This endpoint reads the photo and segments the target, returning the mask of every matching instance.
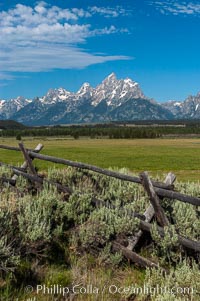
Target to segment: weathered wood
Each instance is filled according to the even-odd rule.
[[[143,232],[144,231],[140,230],[133,235],[134,236],[129,237],[129,243],[127,247],[127,249],[131,250],[135,249],[134,248],[137,244],[143,233]],[[150,205],[144,213],[145,219],[146,222],[150,222],[153,217],[155,213],[154,209],[152,205]]]
[[[28,153],[23,144],[24,143],[19,143],[19,148],[20,148],[27,163],[27,167],[28,166],[30,170],[33,175],[37,175],[37,173],[32,163],[32,162],[31,158],[30,158]]]
[[[38,153],[43,149],[43,146],[40,142],[35,148],[33,151],[33,152]],[[25,170],[27,169],[28,165],[26,161],[19,167]],[[12,177],[13,180],[17,180],[18,176],[17,174],[14,174]]]
[[[39,154],[37,154],[31,151],[27,152],[34,158],[36,158],[40,160],[43,160],[59,164],[61,164],[65,165],[82,169],[90,170],[107,176],[112,177],[126,181],[137,183],[141,184],[141,180],[139,177],[131,176],[123,174],[109,170],[103,169],[92,165],[79,162],[77,162],[65,159],[47,155]],[[173,188],[170,184],[170,187],[164,183],[159,182],[155,181],[151,181],[155,187],[161,187],[165,189],[171,189]]]
[[[184,237],[180,235],[178,235],[178,240],[181,245],[187,248],[197,252],[200,252],[200,243],[199,241],[195,241]],[[142,220],[140,220],[139,228],[144,231],[151,232],[152,226],[153,225]],[[162,238],[165,234],[163,228],[159,226],[157,226],[157,229]]]
[[[8,146],[4,145],[0,145],[0,148],[3,149],[12,150],[16,151],[20,151],[22,150],[18,147]],[[34,149],[35,150],[32,149],[27,148],[27,151],[31,151],[38,152]],[[41,146],[43,144],[37,144]],[[43,146],[42,147],[43,149]]]
[[[129,250],[133,250],[139,241],[144,231],[140,230],[133,235],[135,236],[131,236],[129,239],[129,243],[127,247]],[[144,214],[146,223],[147,222],[150,222],[152,219],[155,213],[153,206],[150,204],[148,208],[146,210]],[[166,183],[168,185],[172,185],[176,179],[176,177],[172,172],[168,173],[165,179],[164,183]]]
[[[72,161],[45,155],[36,154],[36,151],[28,150],[30,156],[42,160],[50,161],[51,162],[58,163],[74,167],[76,167],[93,171],[112,177],[127,181],[133,182],[141,184],[141,180],[137,177],[130,176],[107,170],[102,169],[91,165]],[[200,198],[190,196],[177,192],[171,190],[173,187],[156,181],[152,181],[155,191],[159,197],[162,197],[172,199],[180,200],[180,201],[192,204],[196,206],[200,206]],[[9,149],[20,151],[20,149],[15,147],[11,147],[3,145],[0,145],[0,148]]]
[[[4,166],[10,168],[16,172],[19,175],[23,176],[31,181],[41,183],[41,184],[45,181],[52,185],[56,185],[60,191],[66,192],[70,194],[74,193],[73,192],[73,190],[63,185],[56,182],[54,182],[38,176],[38,178],[33,176],[33,175],[26,173],[24,169],[17,167],[11,165],[6,163],[2,163],[3,165]],[[106,205],[105,201],[98,199],[95,197],[94,196],[91,200],[91,204],[96,207],[99,207],[106,206]],[[131,218],[135,217],[138,218],[142,220],[145,220],[145,216],[144,215],[137,212],[131,211],[129,213]],[[14,183],[13,179],[12,181],[11,179],[11,183]],[[114,209],[117,207],[113,206],[113,210]],[[0,164],[1,166],[1,161]],[[109,207],[110,209],[110,204]],[[43,179],[43,182],[42,181]]]
[[[2,162],[0,162],[0,166],[4,166],[9,168],[12,169],[13,169],[13,168],[18,170],[25,171],[25,169],[23,168],[12,165]]]
[[[21,150],[17,147],[8,146],[4,145],[0,145],[0,148],[10,150],[19,151]]]
[[[174,200],[179,200],[186,203],[189,203],[196,206],[200,206],[200,198],[190,196],[174,191],[167,190],[160,188],[154,187],[154,189],[157,195],[164,198],[168,198]]]
[[[0,178],[0,182],[4,183],[8,183],[10,185],[15,186],[16,182],[15,180],[8,178],[7,178],[3,176],[1,177]]]
[[[16,175],[20,176],[20,175],[24,177],[34,183],[36,182],[37,183],[43,184],[45,182],[51,185],[53,185],[57,187],[58,191],[59,191],[70,194],[72,193],[72,190],[69,188],[63,185],[46,179],[38,176],[39,175],[34,175],[23,172],[16,169],[13,169]]]
[[[102,174],[112,177],[120,179],[126,181],[142,184],[140,178],[126,175],[120,173],[107,170],[88,164],[81,163],[68,160],[51,156],[44,155],[35,153],[31,151],[28,152],[31,156],[40,160],[43,160],[55,163],[62,164],[70,166],[93,171]],[[178,192],[172,191],[173,185],[169,186],[164,183],[156,182],[157,181],[152,181],[156,194],[161,197],[165,197],[171,199],[175,199],[198,206],[200,206],[200,198],[188,196]]]
[[[157,268],[159,268],[159,265],[143,257],[132,251],[127,249],[127,248],[116,242],[113,242],[112,247],[113,247],[113,251],[117,252],[121,252],[123,256],[127,258],[129,260],[137,264],[142,267]]]
[[[42,184],[45,181],[50,184],[52,185],[56,185],[58,190],[66,193],[71,194],[73,191],[69,188],[58,183],[53,182],[40,177],[29,174],[26,173],[18,169],[14,169],[15,172],[17,176],[21,175],[30,180],[34,182],[38,182]],[[181,245],[194,251],[199,252],[200,252],[200,242],[189,239],[182,236],[178,235],[178,240]],[[136,212],[131,212],[131,217],[138,218],[140,219],[139,228],[143,231],[151,232],[151,229],[152,225],[144,220],[145,216],[140,214]],[[102,201],[95,198],[93,198],[92,201],[94,205],[99,206],[105,205],[105,202]],[[160,233],[161,237],[164,237],[164,229],[161,227],[157,226],[158,232]]]
[[[165,214],[163,209],[160,204],[160,201],[156,193],[155,192],[154,188],[150,179],[147,172],[144,172],[140,175],[142,183],[149,197],[151,203],[154,209],[156,218],[162,227],[169,225],[169,222]]]
[[[173,185],[174,181],[175,183],[176,177],[172,172],[169,172],[166,177],[164,183],[170,186],[171,185]]]
[[[0,178],[0,182],[4,184],[7,187],[9,187],[9,190],[13,191],[15,193],[20,197],[22,197],[25,195],[14,185],[16,185],[16,181],[10,178],[7,178],[3,176],[1,177]]]

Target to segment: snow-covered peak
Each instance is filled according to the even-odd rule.
[[[4,106],[5,102],[5,100],[0,100],[0,109]]]
[[[175,101],[174,104],[174,106],[179,107],[180,107],[184,104],[181,102]]]
[[[103,84],[106,86],[113,84],[117,82],[117,78],[115,74],[116,73],[112,73],[104,79],[102,83]]]
[[[30,99],[25,99],[24,97],[20,96],[18,96],[18,97],[5,102],[6,105],[9,106],[15,106],[17,109],[17,111],[29,103],[33,101]]]
[[[15,99],[10,100],[13,101],[11,102],[18,104],[16,105],[23,106],[24,104],[25,103],[29,103],[33,100],[29,99],[25,99],[24,97],[20,96]]]
[[[97,86],[94,92],[94,95],[92,105],[97,106],[101,101],[105,99],[107,103],[108,106],[116,107],[121,105],[128,100],[132,98],[145,98],[145,97],[140,88],[138,84],[129,78],[124,79],[117,79],[115,74],[111,73],[108,77],[105,78],[101,84]]]
[[[112,80],[112,79],[116,79],[116,75],[113,71],[107,78],[107,79]]]
[[[64,101],[65,101],[70,97],[72,93],[68,91],[63,88],[59,88],[57,89],[50,89],[44,97],[42,97],[39,99],[41,103],[48,104],[53,104],[57,102]]]
[[[138,86],[138,83],[129,78],[126,78],[124,81],[125,84],[130,87],[134,87]]]
[[[62,108],[61,112],[55,112],[57,117],[64,114],[80,110],[83,108],[94,106],[94,107],[98,106],[102,101],[103,105],[106,101],[107,106],[109,106],[109,110],[111,110],[121,106],[128,101],[134,99],[145,98],[145,97],[137,83],[129,78],[123,79],[117,79],[115,73],[111,73],[95,88],[91,87],[89,83],[85,82],[76,93],[67,91],[64,88],[50,89],[44,96],[31,100],[35,106],[40,108],[38,112],[41,113],[41,107],[44,111],[57,104],[59,105],[56,108],[60,106]],[[4,110],[5,105],[3,101],[0,102],[0,115],[3,110],[3,119],[6,111],[6,118],[12,115],[13,111],[15,115],[15,113],[22,108],[27,105],[30,101],[20,97],[6,102],[6,104],[8,109]]]
[[[82,100],[86,99],[90,100],[93,94],[93,89],[90,85],[90,84],[86,82],[86,83],[83,84],[76,94],[75,99],[75,100],[80,102],[81,104],[81,99],[84,99]]]
[[[69,95],[71,92],[68,91],[63,88],[59,88],[57,89],[51,89],[47,92],[47,96],[58,95],[58,96],[61,95]]]
[[[89,83],[85,82],[87,83],[84,83],[78,91],[77,94],[81,94],[86,93],[89,91],[89,93],[92,89],[92,88]]]
[[[85,82],[81,87],[81,88],[85,88],[86,89],[90,87],[90,84],[87,82]]]
[[[7,100],[0,100],[0,118],[2,119],[6,119],[11,117],[9,116],[11,116],[17,112],[31,102],[33,101],[30,99],[25,99],[24,97],[20,96],[19,97],[11,99],[6,101]]]

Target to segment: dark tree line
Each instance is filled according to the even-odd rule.
[[[21,129],[6,129],[0,131],[0,137],[23,137],[28,136],[32,137],[53,136],[51,137],[65,136],[72,137],[76,139],[80,137],[100,138],[121,139],[147,138],[151,139],[161,137],[167,135],[186,135],[191,134],[200,135],[200,127],[195,124],[191,124],[184,126],[159,126],[126,126],[120,125],[98,126],[73,126],[63,127],[59,126],[51,127],[29,128]]]
[[[101,138],[119,139],[148,138],[156,138],[162,135],[155,130],[156,129],[142,128],[116,127],[101,128],[91,127],[62,127],[53,128],[46,128],[18,130],[4,130],[0,132],[0,137],[21,137],[28,136],[32,137],[43,136],[50,136],[54,137],[61,136],[68,136],[77,139],[80,137]]]

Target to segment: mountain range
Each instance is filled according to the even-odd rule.
[[[117,79],[115,74],[113,73],[106,78],[95,88],[91,87],[89,83],[84,83],[76,93],[70,92],[63,88],[55,89],[51,89],[42,97],[37,97],[33,99],[26,99],[20,96],[14,99],[7,100],[0,100],[0,119],[3,120],[11,119],[27,125],[37,126],[38,125],[76,124],[87,123],[97,123],[117,121],[152,120],[194,119],[200,119],[200,93],[195,96],[189,96],[184,102],[174,101],[169,101],[161,104],[145,96],[140,88],[138,83],[129,78],[123,79]]]

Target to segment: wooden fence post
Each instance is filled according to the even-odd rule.
[[[129,238],[129,243],[127,247],[129,250],[133,250],[139,241],[144,231],[140,230],[138,232]],[[154,208],[153,207],[151,203],[144,213],[146,223],[147,222],[151,222],[151,221],[155,214]],[[176,179],[176,177],[172,172],[168,173],[165,179],[164,183],[165,183],[170,186],[170,185],[174,185],[173,184]]]
[[[32,163],[32,159],[30,158],[28,153],[23,144],[24,143],[19,143],[19,148],[20,148],[27,163],[27,167],[28,166],[30,170],[33,175],[37,175],[37,173]]]
[[[169,225],[169,222],[166,216],[162,207],[161,207],[159,198],[156,193],[152,184],[151,180],[150,180],[147,172],[143,172],[141,175],[141,180],[144,187],[149,197],[151,203],[154,209],[156,218],[162,227]]]
[[[129,260],[137,264],[142,267],[157,268],[159,268],[159,266],[158,264],[151,261],[150,260],[143,257],[132,251],[128,249],[122,245],[116,242],[113,242],[112,246],[114,251],[117,252],[121,252],[125,258],[126,257]]]
[[[35,153],[39,153],[43,148],[43,146],[40,142],[35,148],[33,151]],[[26,161],[19,167],[25,170],[24,171],[26,170],[28,166],[27,161]],[[12,176],[12,180],[13,180],[17,181],[15,180],[19,177],[17,176],[19,175],[15,174]],[[34,159],[33,157],[32,161]]]

